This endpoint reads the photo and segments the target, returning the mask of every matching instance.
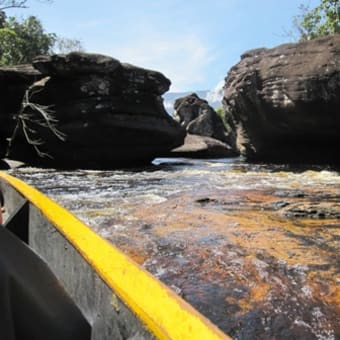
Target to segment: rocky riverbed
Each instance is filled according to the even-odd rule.
[[[238,158],[226,160],[217,160],[157,159],[152,166],[133,170],[101,171],[58,171],[51,169],[21,168],[9,171],[38,188],[70,210],[99,233],[168,285],[233,338],[240,339],[338,339],[340,335],[340,178],[338,170],[327,167],[248,164]]]

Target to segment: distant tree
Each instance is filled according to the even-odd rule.
[[[4,24],[6,20],[6,16],[5,12],[0,10],[0,28],[3,28]]]
[[[79,40],[66,38],[61,37],[57,37],[57,38],[53,47],[53,52],[55,53],[59,53],[66,54],[75,51],[82,51],[84,50],[82,45],[80,41]]]
[[[28,0],[0,0],[0,28],[2,28],[6,20],[6,15],[5,11],[9,9],[18,8],[27,8],[28,6],[26,5]],[[53,1],[54,0],[39,0],[40,2],[44,2],[49,3]]]
[[[301,14],[294,17],[293,22],[294,27],[298,31],[299,39],[302,41],[314,39],[321,36],[332,35],[340,32],[340,0],[320,0],[320,4],[314,8],[311,9],[308,5],[300,5],[299,10],[300,8]]]
[[[54,33],[46,33],[43,28],[41,23],[35,16],[31,16],[21,22],[18,21],[13,17],[8,18],[4,23],[2,28],[0,28],[0,64],[4,65],[30,63],[36,55],[49,54],[57,38]]]
[[[224,110],[223,107],[218,107],[216,110],[217,115],[220,117],[223,123],[224,127],[227,132],[230,132],[232,130],[230,125],[228,121],[227,115]]]
[[[224,114],[223,107],[219,107],[216,109],[216,112],[221,118]]]

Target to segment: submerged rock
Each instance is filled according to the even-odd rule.
[[[139,165],[147,163],[164,152],[181,145],[186,132],[166,113],[161,96],[170,87],[170,81],[161,73],[122,63],[111,57],[96,54],[72,53],[67,55],[44,56],[36,58],[32,65],[45,77],[29,89],[29,99],[35,106],[28,104],[26,112],[29,116],[25,135],[22,121],[18,132],[12,140],[9,157],[35,165],[74,168],[110,168]],[[50,110],[50,120],[43,119],[42,109],[46,111]],[[37,154],[37,149],[48,156],[42,158]],[[27,144],[27,131],[31,142]],[[54,126],[54,133],[50,127]]]
[[[340,142],[340,39],[340,35],[335,35],[306,42],[282,45],[271,49],[262,48],[246,52],[241,57],[241,61],[230,70],[226,79],[223,103],[225,111],[231,116],[237,128],[238,136],[238,143],[242,145],[242,153],[250,159],[261,160],[312,162],[340,162],[338,147]]]
[[[340,220],[340,203],[318,202],[316,203],[310,203],[312,204],[301,203],[287,206],[281,211],[282,215],[286,217],[301,218],[325,219],[335,218]]]

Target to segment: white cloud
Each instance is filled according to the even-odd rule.
[[[215,88],[211,90],[207,93],[206,100],[210,102],[220,102],[222,101],[224,89],[223,89],[225,82],[224,78],[223,80],[219,81]]]
[[[130,63],[140,67],[156,70],[162,73],[172,81],[171,91],[185,91],[196,90],[199,83],[203,84],[209,76],[208,71],[209,67],[214,59],[214,52],[197,36],[193,34],[188,34],[180,36],[163,37],[157,34],[148,34],[142,37],[138,37],[138,41],[127,41],[118,46],[111,47],[107,46],[99,49],[104,53],[110,55],[118,59],[122,62]]]

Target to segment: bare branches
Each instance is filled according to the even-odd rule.
[[[0,11],[3,11],[7,9],[14,8],[27,8],[26,4],[27,2],[27,0],[0,0]]]
[[[54,158],[47,153],[41,151],[40,146],[44,144],[44,140],[39,137],[36,128],[31,128],[32,125],[38,128],[46,128],[61,141],[65,141],[66,135],[57,129],[57,124],[58,122],[54,115],[54,111],[48,106],[37,104],[30,101],[31,97],[37,92],[33,85],[28,89],[26,91],[22,103],[21,109],[17,117],[17,124],[10,139],[9,138],[8,153],[9,153],[14,139],[21,128],[24,136],[28,144],[32,145],[35,150],[40,157]]]
[[[13,8],[28,8],[27,4],[28,0],[0,0],[0,11],[2,11]],[[39,0],[39,2],[43,2],[50,3],[53,1],[51,0]]]

